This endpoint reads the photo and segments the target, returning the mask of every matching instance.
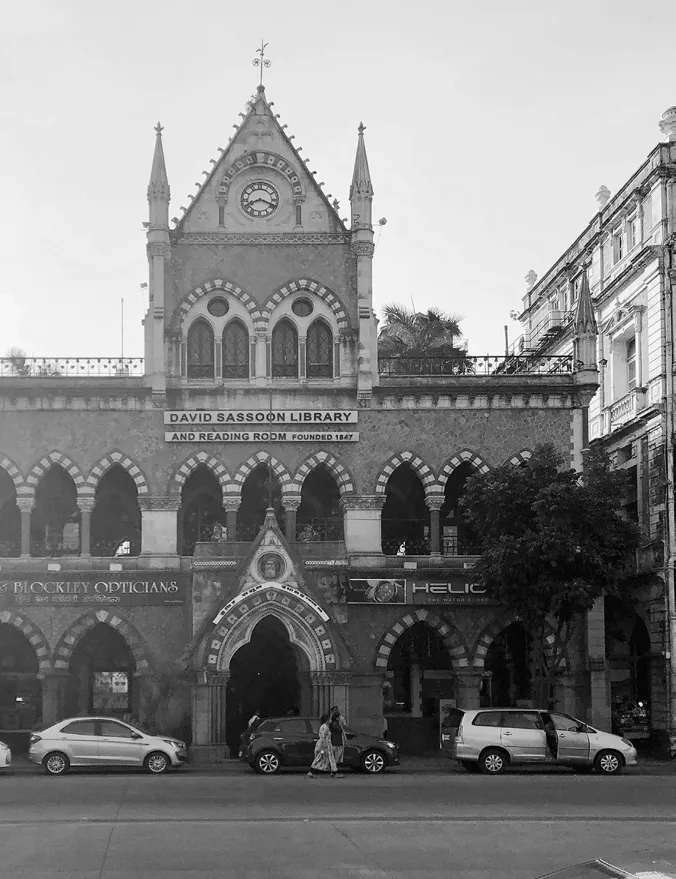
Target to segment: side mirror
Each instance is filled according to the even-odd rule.
[[[138,740],[143,738],[144,737],[140,734],[136,732],[133,732],[131,738],[134,740]]]

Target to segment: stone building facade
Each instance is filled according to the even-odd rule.
[[[650,153],[646,160],[614,195],[603,185],[596,194],[599,210],[577,238],[540,279],[530,271],[521,319],[523,334],[512,347],[515,354],[572,354],[575,346],[573,317],[584,276],[589,279],[598,334],[599,387],[589,407],[590,442],[603,444],[616,467],[627,471],[629,483],[626,512],[640,527],[643,540],[636,559],[636,575],[631,596],[624,605],[610,599],[597,607],[596,637],[589,650],[609,689],[611,704],[627,701],[642,702],[649,708],[651,733],[661,751],[676,749],[676,606],[674,602],[674,565],[676,533],[674,522],[674,324],[673,303],[676,278],[676,107],[665,111],[659,126],[664,139]]]
[[[241,123],[180,219],[169,220],[170,192],[159,125],[148,192],[149,303],[143,360],[4,359],[0,381],[0,730],[22,736],[34,723],[88,710],[130,716],[190,736],[196,755],[212,760],[232,750],[252,711],[317,713],[337,703],[354,728],[380,735],[385,727],[413,753],[437,744],[440,709],[454,702],[462,707],[528,700],[527,654],[519,623],[467,581],[477,555],[458,504],[467,476],[510,461],[517,467],[539,442],[553,442],[573,467],[581,468],[589,403],[597,389],[596,332],[578,308],[577,354],[513,360],[504,356],[379,360],[372,298],[373,192],[362,125],[359,129],[348,220],[311,174],[260,87]],[[586,634],[582,632],[560,674],[559,704],[595,721],[606,709],[586,662]]]

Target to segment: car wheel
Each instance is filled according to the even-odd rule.
[[[480,755],[478,766],[480,771],[485,774],[496,775],[503,773],[507,763],[507,758],[504,752],[498,749],[488,749]]]
[[[161,774],[168,771],[170,767],[170,762],[166,755],[161,752],[153,752],[145,758],[144,767],[150,774]]]
[[[475,773],[479,770],[478,762],[472,761],[462,760],[464,761],[460,761],[462,765],[467,771]]]
[[[279,770],[281,765],[279,756],[274,751],[261,751],[256,757],[254,763],[254,767],[258,773],[271,775],[272,774],[276,774]]]
[[[599,774],[610,775],[619,774],[623,767],[623,759],[620,755],[613,751],[601,751],[597,756],[594,763],[594,767]]]
[[[383,773],[386,767],[386,759],[380,751],[374,750],[369,750],[363,754],[360,761],[362,770],[370,774],[378,774]]]
[[[43,767],[46,774],[54,776],[64,774],[69,768],[70,764],[66,755],[60,752],[52,752],[47,754],[43,761]]]

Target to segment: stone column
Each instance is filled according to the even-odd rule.
[[[288,542],[295,542],[297,538],[296,531],[296,515],[301,503],[301,496],[287,496],[282,498],[282,502],[285,512],[285,535]]]
[[[475,670],[460,670],[456,672],[458,688],[457,703],[458,707],[462,709],[478,709],[480,706],[480,692],[482,680],[482,673]]]
[[[241,501],[239,497],[223,496],[223,506],[225,510],[226,516],[227,539],[230,541],[237,541],[237,514]]]
[[[228,671],[210,674],[208,680],[208,691],[210,730],[210,743],[214,745],[226,745],[226,702],[227,686],[230,675]]]
[[[192,704],[192,747],[204,746],[210,744],[210,708],[208,680],[206,673],[198,672],[195,676],[191,686]]]
[[[442,495],[428,496],[425,501],[427,506],[430,511],[430,551],[431,555],[441,555],[440,525],[440,511],[446,498]]]
[[[557,676],[555,691],[555,705],[558,710],[569,715],[578,716],[575,680],[575,675],[569,672],[564,672]]]
[[[368,553],[382,553],[381,523],[381,514],[385,501],[385,495],[375,495],[361,496],[347,495],[342,497],[340,502],[344,513],[344,529],[347,552],[351,554]]]
[[[609,731],[611,719],[610,692],[610,684],[607,669],[605,650],[605,610],[604,597],[595,600],[594,606],[587,614],[587,643],[588,665],[590,677],[591,703],[589,707],[589,721],[591,725]]]
[[[20,523],[21,527],[20,536],[20,554],[22,558],[30,557],[31,512],[34,507],[35,502],[33,498],[19,497],[15,500],[20,511]]]
[[[171,497],[155,497],[145,496],[139,498],[142,520],[142,554],[176,555],[178,551],[177,542],[177,515],[180,505],[180,499]]]
[[[53,724],[65,716],[65,688],[70,674],[64,670],[62,671],[52,671],[44,675],[42,679],[42,725],[47,726]]]
[[[411,713],[413,717],[422,717],[422,672],[419,664],[415,662],[411,664],[410,673],[410,687]]]
[[[80,555],[88,558],[91,554],[91,518],[95,503],[94,497],[79,498],[77,504],[80,511]]]
[[[151,706],[153,694],[153,680],[150,675],[143,673],[137,673],[133,675],[132,688],[132,715],[142,724],[150,721],[154,721],[157,719],[151,716]]]

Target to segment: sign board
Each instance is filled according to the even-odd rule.
[[[445,577],[441,576],[433,580],[372,578],[366,579],[350,579],[346,601],[351,604],[395,604],[428,605],[432,604],[473,605],[492,603],[484,588],[473,584],[463,574],[452,574]]]
[[[0,573],[0,608],[12,606],[98,606],[113,605],[136,606],[165,606],[184,605],[191,575],[172,571],[151,572],[147,571],[133,571],[112,575],[94,572],[62,572],[49,576],[42,574],[28,578],[25,573]]]
[[[164,424],[180,430],[193,427],[213,429],[224,428],[244,428],[279,426],[290,428],[311,427],[326,425],[345,427],[356,424],[358,420],[358,410],[289,410],[262,409],[258,410],[186,410],[164,411]]]
[[[257,443],[278,442],[357,442],[359,438],[359,432],[313,431],[306,431],[236,430],[222,431],[216,430],[200,431],[186,430],[165,431],[165,442],[232,443],[253,442]]]

